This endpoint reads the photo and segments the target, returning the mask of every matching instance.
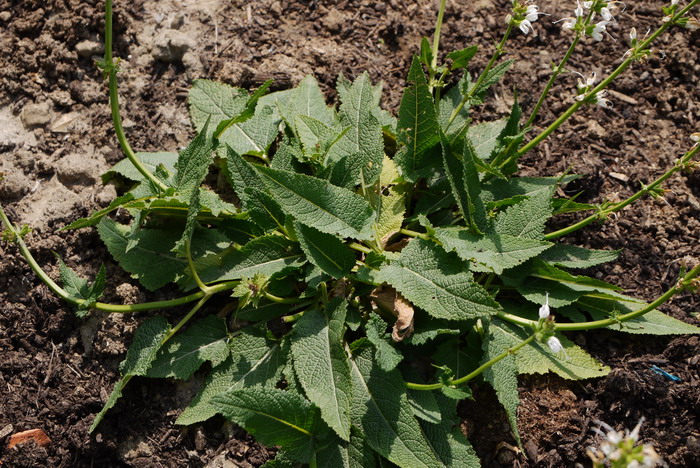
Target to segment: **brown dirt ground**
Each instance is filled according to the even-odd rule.
[[[273,453],[219,418],[189,429],[173,426],[177,413],[194,393],[193,385],[136,379],[94,435],[86,431],[118,377],[117,367],[142,316],[96,316],[83,321],[36,279],[14,247],[0,244],[0,460],[5,467],[61,466],[216,467],[231,459],[240,466],[259,466]],[[128,136],[136,150],[178,149],[192,136],[186,112],[186,94],[191,78],[206,77],[245,87],[255,86],[271,76],[282,89],[313,72],[333,100],[332,86],[339,72],[353,78],[367,69],[373,79],[385,82],[386,108],[396,111],[409,62],[422,36],[431,34],[438,2],[345,0],[341,1],[138,1],[116,3],[117,55],[123,58],[120,90]],[[61,232],[61,226],[108,203],[115,189],[99,184],[99,173],[122,157],[111,130],[105,85],[94,64],[103,25],[102,2],[78,0],[0,1],[0,171],[4,173],[0,199],[14,221],[31,224],[34,230],[27,240],[38,261],[55,277],[54,251],[83,274],[94,274],[104,260],[110,276],[106,301],[156,300],[174,291],[146,295],[113,263],[94,231]],[[670,466],[700,465],[700,342],[697,337],[653,338],[601,331],[571,337],[614,370],[608,377],[594,381],[567,382],[550,375],[521,378],[520,428],[526,453],[508,448],[515,443],[491,390],[476,385],[477,400],[459,406],[465,427],[485,466],[572,466],[586,462],[585,448],[595,441],[590,430],[598,418],[619,429],[632,428],[643,415],[642,440],[653,443]],[[583,202],[624,197],[665,170],[688,146],[688,135],[697,130],[700,119],[700,33],[675,30],[656,43],[658,51],[648,63],[635,66],[613,85],[612,110],[587,109],[572,119],[522,162],[525,175],[555,175],[569,169],[584,176],[571,190],[584,190]],[[650,301],[673,283],[681,258],[689,256],[698,261],[700,179],[697,174],[673,177],[665,201],[639,203],[603,226],[592,226],[569,238],[569,242],[595,248],[625,248],[618,262],[586,272],[624,287],[630,294]],[[509,56],[518,59],[512,75],[495,88],[495,97],[474,116],[479,120],[503,116],[512,102],[515,87],[527,112],[547,78],[549,64],[562,55],[569,39],[545,16],[536,23],[538,37],[518,35],[509,45]],[[471,68],[482,69],[502,31],[508,1],[448,0],[442,51],[479,43],[482,52]],[[587,44],[572,58],[570,69],[603,75],[624,55],[626,33],[633,24],[641,33],[659,22],[661,1],[632,1],[611,32],[618,40]],[[537,123],[546,124],[571,102],[576,76],[570,73],[557,84]],[[46,447],[5,448],[10,433],[37,428],[44,430],[52,442]],[[662,309],[673,316],[697,325],[698,296],[683,295]],[[151,45],[189,37],[188,51],[181,58],[156,51]],[[540,1],[539,5],[555,19],[572,14],[573,2]],[[684,379],[673,384],[648,370],[653,363]]]

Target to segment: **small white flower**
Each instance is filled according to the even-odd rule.
[[[548,301],[548,293],[547,291],[546,296],[545,304],[540,307],[539,311],[539,315],[540,319],[547,319],[550,315],[550,309]]]
[[[563,349],[563,347],[561,343],[556,337],[552,336],[547,341],[547,345],[548,345],[552,352],[557,353],[561,352]]]
[[[635,27],[633,27],[630,31],[629,36],[631,41],[635,41],[637,38],[637,32]]]
[[[529,19],[526,19],[522,20],[519,26],[519,28],[524,34],[528,34],[528,32],[532,29],[534,34],[534,28],[533,30],[532,27],[531,21],[527,20]]]
[[[606,27],[609,23],[609,21],[601,21],[597,23],[596,24],[591,32],[591,36],[594,40],[598,41],[602,41],[603,37],[603,33],[606,31]]]
[[[542,14],[543,13],[538,13],[539,7],[536,5],[529,5],[526,11],[526,15],[525,19],[531,22],[536,21],[538,17],[538,14]]]
[[[592,1],[585,1],[584,0],[583,5],[585,8],[590,9],[592,6],[594,2]]]
[[[581,92],[589,88],[595,84],[596,80],[596,72],[593,72],[591,76],[587,78],[583,77],[585,76],[576,72],[582,78],[577,79],[577,87],[580,92]],[[580,79],[585,78],[585,82]]]
[[[696,143],[700,142],[700,132],[695,132],[690,135],[690,139],[695,143]]]
[[[577,7],[574,11],[576,17],[579,18],[583,16],[583,9],[581,5],[578,0],[577,1]],[[584,7],[586,3],[592,3],[590,2],[584,2]],[[588,8],[590,7],[585,7]]]
[[[679,0],[671,0],[671,5],[674,6],[678,4],[679,2]]]
[[[612,102],[605,98],[606,93],[605,89],[601,91],[597,92],[595,96],[595,104],[600,107],[603,108],[608,108],[612,107]]]
[[[609,8],[606,7],[602,7],[600,12],[604,20],[609,21],[613,20],[613,16]]]

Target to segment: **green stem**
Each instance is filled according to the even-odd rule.
[[[655,300],[643,308],[607,319],[586,322],[572,323],[556,323],[553,330],[560,331],[572,331],[589,330],[606,327],[617,324],[637,318],[657,308],[672,298],[674,295],[683,290],[700,274],[700,264],[698,264],[675,283],[676,284]],[[539,322],[503,312],[500,312],[496,315],[503,320],[523,326],[532,327],[536,327]]]
[[[212,296],[211,294],[207,294],[202,297],[188,313],[188,314],[179,321],[175,327],[174,327],[166,334],[161,343],[161,347],[166,342],[180,330],[192,317]]]
[[[580,100],[578,100],[573,104],[558,118],[548,127],[513,154],[501,165],[502,168],[513,160],[528,152],[563,124],[567,120],[587,101],[604,89],[633,63],[638,57],[636,53],[631,53],[608,77],[591,90]],[[640,51],[644,50],[678,19],[684,15],[697,4],[700,0],[692,0],[686,7],[681,10],[669,21],[665,22],[653,33],[646,39],[637,45],[634,51]]]
[[[444,131],[446,132],[466,103],[470,101],[485,79],[488,73],[502,54],[505,44],[513,29],[513,25],[511,21],[499,44],[497,45],[496,50],[488,63],[486,67],[480,75],[476,82],[466,94],[458,106],[454,110],[451,115]]]
[[[446,3],[446,0],[441,0],[441,1],[435,27],[432,49],[432,58],[431,63],[429,69],[429,87],[431,93],[432,91],[432,84],[434,80],[435,76],[435,71],[437,67],[440,37]]]
[[[556,231],[544,235],[546,240],[552,240],[571,233],[588,225],[597,220],[604,219],[610,214],[621,210],[645,195],[656,190],[659,186],[675,173],[683,169],[686,165],[700,150],[700,145],[696,145],[679,159],[673,167],[649,185],[645,186],[627,199],[619,203],[614,204],[591,215],[574,224]]]
[[[349,242],[348,247],[366,254],[367,254],[373,251],[369,248],[359,243],[355,242]]]
[[[294,298],[285,298],[277,296],[272,294],[267,291],[263,291],[263,296],[268,299],[274,302],[282,304],[294,304],[300,301],[298,297]]]
[[[206,294],[201,291],[185,296],[169,300],[159,301],[125,305],[96,302],[91,304],[84,300],[73,296],[52,280],[36,261],[17,229],[10,221],[0,206],[0,218],[5,226],[14,236],[21,253],[30,267],[39,278],[43,282],[59,297],[75,306],[82,306],[86,305],[93,309],[116,313],[130,313],[149,310],[169,308],[189,303],[203,298]],[[240,281],[228,281],[212,286],[208,286],[210,295],[233,289]]]
[[[430,236],[424,233],[419,232],[406,229],[400,229],[398,233],[406,235],[410,237],[416,237],[420,238],[424,240],[429,240]]]
[[[191,251],[191,239],[187,239],[185,243],[185,252],[188,265],[189,269],[194,280],[197,285],[202,292],[206,295],[211,295],[211,287],[204,284],[199,276],[192,258]]]
[[[112,0],[106,0],[105,9],[105,55],[103,64],[108,75],[110,107],[114,127],[118,141],[123,152],[140,173],[162,191],[166,190],[167,186],[150,172],[136,156],[126,138],[123,127],[119,109],[117,74],[117,66],[113,63],[112,46],[113,29],[112,24],[113,13],[112,8]]]
[[[557,331],[572,331],[589,330],[606,327],[617,324],[637,318],[657,308],[669,300],[677,293],[687,288],[700,273],[700,264],[698,264],[677,281],[675,285],[654,301],[641,309],[611,318],[587,322],[573,323],[555,323],[553,329]],[[472,380],[484,371],[509,355],[514,353],[534,340],[537,336],[533,334],[522,342],[510,348],[482,365],[464,377],[450,381],[445,385],[452,386],[457,386]],[[538,321],[528,319],[504,312],[498,312],[497,317],[503,320],[533,329],[537,329]],[[428,391],[442,388],[445,384],[441,383],[427,384],[420,384],[407,382],[406,386],[411,389]]]
[[[467,375],[455,380],[450,380],[446,385],[449,386],[459,386],[473,379],[481,374],[486,370],[501,360],[514,353],[534,340],[536,336],[533,334],[522,342],[506,350],[502,353],[483,364]],[[445,384],[441,383],[427,384],[421,384],[406,382],[407,388],[415,390],[426,391],[436,390],[442,388]]]
[[[578,30],[576,35],[565,55],[557,66],[553,70],[552,74],[537,102],[530,116],[524,126],[526,128],[532,125],[538,113],[554,83],[561,72],[572,55],[577,45],[580,41],[582,33]]]
[[[534,340],[536,336],[535,333],[518,344],[505,350],[505,351],[496,356],[465,376],[456,380],[451,380],[450,385],[457,386],[467,382],[473,379],[495,364],[501,360],[514,353]]]

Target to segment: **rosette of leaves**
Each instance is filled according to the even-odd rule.
[[[94,225],[117,263],[151,291],[173,283],[187,293],[228,283],[229,304],[222,309],[200,309],[184,330],[167,341],[172,326],[162,317],[148,318],[138,330],[121,369],[123,376],[92,428],[114,404],[130,377],[189,379],[198,372],[204,383],[176,422],[188,426],[220,414],[246,429],[263,443],[280,447],[279,456],[268,466],[378,466],[381,459],[402,467],[479,466],[478,459],[459,427],[456,401],[470,396],[469,386],[448,385],[533,334],[533,330],[508,321],[508,317],[534,318],[546,295],[559,320],[582,321],[640,308],[640,302],[621,293],[616,286],[572,272],[616,259],[617,251],[595,251],[546,239],[547,221],[555,215],[592,207],[557,198],[555,189],[573,177],[516,177],[516,164],[504,165],[524,138],[518,103],[500,120],[473,124],[469,113],[508,69],[509,61],[493,68],[477,87],[468,72],[452,88],[429,85],[424,70],[431,57],[414,58],[397,119],[380,107],[381,89],[364,73],[353,81],[341,77],[337,84],[339,106],[328,106],[316,80],[309,75],[295,88],[265,95],[266,86],[254,93],[206,80],[196,81],[189,95],[189,108],[197,135],[184,151],[136,154],[168,189],[156,188],[125,160],[104,175],[125,190],[109,207],[69,226],[75,228]],[[492,385],[505,409],[517,440],[518,374],[552,372],[568,380],[601,377],[610,370],[564,336],[558,335],[565,352],[555,354],[537,341],[489,367],[478,377]],[[693,333],[699,330],[656,311],[615,328],[628,333]],[[476,48],[451,53],[444,69],[456,73],[467,66]],[[130,223],[119,223],[107,215],[120,208],[130,215]],[[89,297],[95,296],[85,281],[65,273]],[[423,392],[420,383],[448,382]]]

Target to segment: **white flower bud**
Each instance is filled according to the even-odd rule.
[[[547,345],[548,345],[552,352],[557,353],[561,352],[563,349],[563,347],[561,343],[556,337],[552,336],[547,341]]]
[[[546,296],[545,304],[540,307],[539,312],[539,317],[542,319],[547,319],[550,315],[550,309],[548,301],[548,293],[547,291]]]
[[[635,41],[637,38],[637,32],[635,27],[632,27],[629,34],[631,41]]]

